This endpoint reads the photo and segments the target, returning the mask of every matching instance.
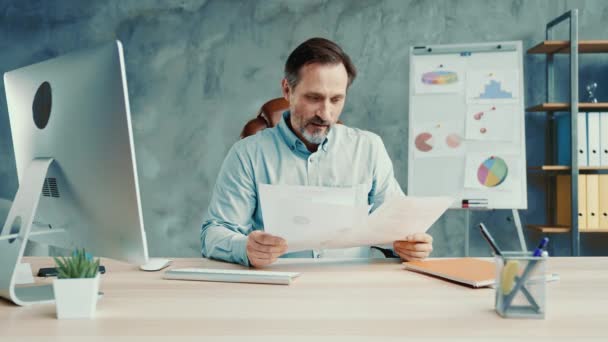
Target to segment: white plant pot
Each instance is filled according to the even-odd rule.
[[[93,318],[95,313],[98,296],[100,277],[99,272],[95,278],[56,279],[53,282],[53,288],[55,297],[57,318],[62,319]]]

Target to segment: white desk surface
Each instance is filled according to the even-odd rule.
[[[162,279],[162,272],[141,272],[134,266],[106,259],[102,262],[109,271],[102,277],[100,290],[106,294],[98,303],[95,320],[56,320],[54,304],[43,304],[26,307],[19,307],[0,299],[0,339],[17,340],[26,336],[60,336],[59,340],[80,340],[73,336],[145,336],[156,337],[175,336],[194,341],[191,336],[214,336],[213,340],[250,341],[249,336],[268,341],[309,336],[305,341],[318,341],[337,336],[350,336],[349,340],[371,340],[384,341],[388,338],[413,337],[444,339],[453,338],[486,340],[490,337],[544,339],[558,337],[575,341],[581,338],[608,337],[608,258],[551,258],[546,271],[560,275],[560,281],[547,284],[547,319],[540,320],[502,319],[494,312],[494,289],[472,289],[405,270],[397,260],[375,259],[330,260],[326,259],[282,259],[267,270],[294,271],[303,273],[291,286],[167,280]],[[172,268],[197,267],[236,268],[240,266],[203,259],[175,259]],[[31,263],[35,271],[42,266],[52,266],[51,258],[29,258],[24,261]],[[37,278],[41,283],[51,280]]]

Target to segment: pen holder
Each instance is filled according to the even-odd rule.
[[[496,312],[501,316],[507,318],[527,318],[544,319],[546,308],[546,266],[547,256],[541,257],[536,257],[528,252],[503,252],[501,256],[495,256],[496,270],[496,277],[497,281],[496,285],[495,306]]]

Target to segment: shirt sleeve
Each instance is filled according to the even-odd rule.
[[[257,199],[255,183],[250,162],[240,157],[236,143],[228,153],[221,167],[211,200],[202,225],[201,231],[202,257],[217,259],[249,266],[249,262],[246,251],[247,235],[252,229],[253,223],[252,216],[256,207]]]
[[[374,170],[374,176],[372,186],[369,195],[369,202],[372,207],[371,212],[372,212],[382,205],[387,198],[393,196],[405,196],[405,195],[394,175],[393,165],[381,138],[377,135],[373,135],[374,149],[374,157],[375,161]]]

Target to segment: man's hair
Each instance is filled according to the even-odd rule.
[[[284,73],[285,78],[291,88],[295,88],[300,80],[300,76],[299,72],[302,67],[306,65],[315,63],[324,64],[343,64],[347,72],[348,78],[347,88],[350,86],[356,77],[357,73],[356,69],[350,58],[336,43],[324,38],[311,38],[301,44],[295,49],[291,53],[286,61]]]

